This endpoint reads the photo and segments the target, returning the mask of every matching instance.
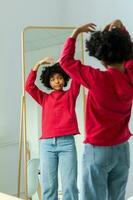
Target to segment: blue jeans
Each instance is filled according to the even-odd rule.
[[[129,144],[130,143],[126,142],[125,143],[117,145],[105,147],[92,145],[90,144],[85,144],[82,166],[82,177],[81,190],[80,199],[83,200],[124,200],[125,198],[125,191],[128,177],[130,161],[129,150]]]
[[[74,137],[72,136],[65,136],[63,137],[52,138],[46,139],[42,139],[40,142],[40,162],[41,170],[42,190],[42,200],[58,200],[58,167],[60,171],[62,186],[63,200],[78,200],[77,178],[77,155]]]

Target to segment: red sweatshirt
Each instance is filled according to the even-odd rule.
[[[40,90],[35,84],[37,73],[36,71],[31,70],[31,71],[26,81],[25,89],[42,107],[42,135],[40,139],[47,138],[62,136],[77,134],[79,134],[79,132],[76,115],[75,112],[75,106],[77,97],[79,93],[80,85],[80,84],[75,81],[72,81],[71,85],[69,90],[65,91],[62,90],[58,91],[54,91],[49,94],[46,93]]]
[[[86,131],[86,135],[84,143],[89,143],[100,146],[108,146],[122,143],[129,139],[131,135],[128,126],[129,121],[131,113],[132,102],[133,98],[133,59],[125,64],[126,71],[124,73],[114,68],[110,68],[106,71],[101,71],[90,66],[83,65],[79,60],[74,60],[75,46],[75,39],[69,37],[66,42],[63,50],[60,57],[60,64],[65,71],[69,74],[71,78],[77,81],[88,89],[89,89],[86,105],[86,118],[85,123]]]

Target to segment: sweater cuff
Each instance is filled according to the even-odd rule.
[[[31,68],[31,73],[37,74],[37,71],[36,71],[32,69]]]
[[[76,41],[76,39],[71,37],[70,36],[67,40],[68,42],[75,43]]]

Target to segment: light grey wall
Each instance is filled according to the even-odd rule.
[[[66,0],[36,0],[34,1],[30,0],[26,1],[26,0],[21,1],[15,0],[10,1],[8,0],[0,0],[1,5],[0,8],[0,45],[1,49],[0,58],[0,67],[1,71],[0,76],[0,89],[1,93],[0,104],[0,146],[2,147],[3,144],[7,144],[11,147],[10,150],[8,148],[4,148],[4,152],[0,156],[0,161],[4,165],[0,165],[0,191],[15,194],[16,192],[16,176],[17,166],[15,159],[17,159],[17,154],[15,154],[19,147],[16,145],[15,149],[11,148],[12,144],[18,141],[19,133],[19,120],[20,108],[21,86],[21,47],[20,38],[21,32],[23,28],[30,25],[53,26],[72,26],[90,22],[94,22],[101,27],[105,24],[117,18],[121,19],[127,27],[131,34],[133,35],[133,26],[132,24],[133,14],[132,10],[133,6],[133,0],[116,0],[109,0],[111,1],[103,0]],[[131,184],[128,185],[128,195],[132,194],[131,193]],[[8,178],[6,172],[9,167],[12,172],[8,174]],[[131,175],[133,175],[133,164],[131,167]],[[10,176],[14,177],[14,183],[11,189],[11,187],[13,180]],[[6,183],[6,187],[2,183],[3,179]],[[87,62],[92,63],[91,59],[87,60]],[[12,161],[10,158],[12,155]]]
[[[0,67],[1,71],[0,76],[0,89],[1,93],[0,104],[0,149],[2,149],[0,152],[0,192],[3,192],[11,194],[16,194],[17,188],[17,170],[18,148],[19,128],[20,102],[22,89],[21,82],[21,31],[26,27],[31,25],[50,26],[56,26],[63,25],[63,20],[62,16],[64,7],[63,6],[63,2],[60,0],[51,0],[47,1],[41,0],[36,1],[26,0],[22,1],[12,0],[13,1],[5,0],[0,0],[0,45],[1,49],[0,54]]]
[[[26,1],[20,1],[14,0],[10,1],[4,0],[6,1],[1,1],[0,14],[0,26],[1,24],[0,36],[1,52],[0,57],[1,71],[0,78],[1,100],[0,107],[1,113],[0,118],[1,116],[0,122],[1,126],[0,127],[1,131],[0,138],[3,139],[8,137],[10,139],[14,138],[18,138],[19,126],[19,109],[20,105],[21,85],[21,32],[26,26],[33,25],[40,25],[44,26],[57,25],[62,24],[62,20],[60,11],[60,6],[56,6],[59,4],[59,1],[30,1],[32,0]]]

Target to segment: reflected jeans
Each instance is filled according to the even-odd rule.
[[[125,192],[128,178],[130,161],[129,150],[129,143],[127,142],[122,143],[122,144],[105,147],[101,146],[97,146],[89,144],[85,144],[84,147],[83,159],[82,166],[82,179],[80,195],[80,200],[125,200]]]
[[[42,139],[40,141],[40,162],[41,172],[42,192],[42,200],[58,200],[58,167],[60,171],[62,186],[63,200],[78,200],[77,178],[77,155],[74,137],[71,134],[70,136],[58,137],[54,138]]]

